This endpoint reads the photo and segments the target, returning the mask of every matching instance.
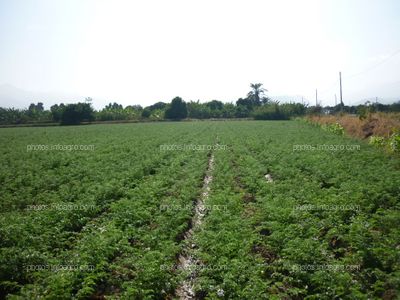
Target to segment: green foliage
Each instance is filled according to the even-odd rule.
[[[224,103],[220,101],[214,100],[206,103],[201,103],[192,101],[187,103],[188,118],[195,119],[200,119],[221,118],[236,118],[236,106],[231,103]],[[245,114],[248,116],[248,113]]]
[[[131,120],[138,121],[145,119],[156,120],[170,119],[171,120],[179,120],[187,118],[196,119],[227,118],[250,118],[254,116],[258,119],[287,119],[292,117],[304,115],[306,111],[304,104],[298,104],[286,103],[281,105],[272,102],[265,94],[267,90],[263,88],[261,83],[250,84],[251,89],[246,98],[240,98],[236,101],[236,105],[232,103],[224,103],[218,100],[214,100],[204,103],[200,103],[200,101],[186,103],[178,96],[169,104],[162,102],[158,102],[143,109],[140,105],[131,105],[124,107],[116,102],[107,104],[103,109],[94,112],[91,107],[93,99],[89,97],[85,99],[85,103],[70,104],[66,106],[64,103],[52,105],[49,111],[44,110],[43,103],[31,104],[28,110],[20,110],[0,109],[0,124],[13,124],[43,122],[61,122],[62,125],[77,125],[84,121],[89,122],[93,120],[100,121],[127,121]]]
[[[368,118],[371,118],[371,114],[375,112],[376,112],[376,110],[375,105],[371,104],[370,101],[368,101],[364,104],[366,105],[359,105],[357,108],[357,113],[359,117],[360,120],[364,120]]]
[[[212,139],[205,131],[194,130],[190,135],[185,128],[171,123],[167,126],[137,124],[133,125],[100,125],[75,128],[70,127],[36,128],[34,132],[27,128],[3,129],[0,133],[0,141],[9,141],[1,154],[3,159],[10,160],[10,165],[4,165],[0,172],[3,188],[0,192],[2,203],[0,223],[0,294],[8,294],[25,299],[45,298],[50,299],[84,299],[117,293],[137,299],[147,294],[148,299],[161,298],[165,293],[172,294],[176,283],[173,266],[180,249],[176,242],[187,228],[191,213],[190,209],[160,209],[161,205],[184,208],[199,196],[203,173],[207,165],[207,153],[203,151],[161,151],[159,146],[177,140],[189,145],[195,137],[201,145],[211,143]],[[95,151],[27,151],[27,143],[33,142],[40,144],[95,144]],[[28,270],[24,267],[32,265],[55,266],[93,266],[92,270]],[[88,204],[91,209],[55,209],[60,205],[73,205],[80,207]],[[4,181],[11,171],[15,181]],[[28,210],[32,206],[41,208]]]
[[[250,117],[251,112],[251,108],[248,108],[250,107],[246,105],[242,105],[240,104],[236,106],[236,108],[235,117],[239,118],[243,118]]]
[[[65,106],[62,102],[60,105],[56,104],[52,106],[51,107],[50,109],[53,121],[58,122],[60,122],[64,111],[65,110]]]
[[[178,120],[184,119],[187,117],[188,113],[186,103],[179,97],[175,97],[167,108],[165,112],[165,116],[167,119]]]
[[[307,114],[314,115],[319,115],[323,113],[324,109],[322,106],[318,105],[314,106],[312,106],[307,108]]]
[[[17,124],[26,123],[29,119],[30,118],[26,115],[24,110],[22,110],[11,108],[0,108],[0,124],[4,125],[7,124]]]
[[[141,114],[142,117],[145,118],[149,118],[151,114],[151,111],[148,109],[144,109]]]
[[[390,137],[388,142],[390,147],[391,151],[396,152],[400,152],[400,131],[395,131]]]
[[[242,107],[246,108],[249,112],[250,111],[254,108],[253,107],[254,104],[252,100],[247,98],[243,99],[244,98],[239,98],[236,102],[237,108]]]
[[[382,147],[386,145],[386,141],[384,137],[376,136],[371,136],[369,140],[369,144],[376,146],[380,146]]]
[[[176,270],[177,258],[184,248],[201,261],[194,285],[197,296],[207,299],[366,299],[395,298],[399,296],[399,254],[400,232],[398,159],[366,145],[355,151],[293,151],[293,145],[310,144],[354,144],[354,140],[326,132],[302,122],[294,121],[206,122],[185,123],[119,124],[74,127],[10,128],[0,130],[1,153],[0,196],[2,200],[0,224],[0,294],[9,299],[173,299],[175,290],[185,276],[185,270]],[[195,247],[187,247],[184,234],[190,227],[194,203],[203,192],[202,187],[210,151],[161,151],[160,145],[179,143],[184,144],[215,145],[216,141],[221,145],[229,145],[226,150],[212,150],[214,158],[213,178],[206,203],[208,207],[201,228],[193,233]],[[95,144],[95,151],[27,151],[27,144]],[[94,268],[79,270],[26,270],[29,265],[90,266]],[[91,209],[54,209],[60,205],[90,205]],[[339,269],[316,268],[307,269],[300,266],[343,266]],[[40,207],[45,205],[51,209],[26,209],[31,206]],[[266,181],[265,174],[272,175],[273,182]],[[350,209],[329,209],[325,207],[350,207]],[[360,266],[354,270],[347,266]]]
[[[397,247],[400,235],[399,226],[398,198],[400,182],[398,176],[398,162],[369,147],[364,147],[358,151],[292,151],[293,144],[351,144],[355,141],[342,136],[332,135],[304,123],[278,122],[233,122],[217,128],[222,143],[231,145],[229,153],[216,152],[216,166],[212,190],[208,203],[212,205],[227,205],[227,211],[209,211],[204,228],[198,234],[198,256],[210,267],[201,269],[196,291],[207,299],[218,298],[217,290],[223,290],[225,299],[374,299],[399,296],[398,277],[400,268]],[[264,178],[266,173],[271,174],[274,181],[268,184]],[[317,208],[308,210],[298,208],[304,205]],[[328,209],[324,207],[342,207],[354,209]],[[237,138],[246,135],[246,140]]]
[[[260,120],[285,120],[309,114],[331,114],[342,113],[358,114],[361,120],[370,117],[372,112],[400,112],[400,101],[386,105],[376,102],[372,103],[368,101],[365,105],[351,106],[345,106],[341,103],[333,107],[328,106],[324,107],[319,105],[308,107],[302,103],[285,103],[281,104],[274,102],[266,96],[267,90],[263,88],[261,83],[250,84],[251,89],[245,98],[239,98],[235,103],[224,103],[218,100],[202,103],[198,100],[186,103],[180,98],[176,96],[174,105],[159,101],[143,109],[140,105],[129,105],[125,107],[115,102],[107,105],[99,111],[93,111],[82,118],[78,112],[83,110],[79,103],[67,109],[63,103],[51,106],[50,110],[45,110],[42,102],[31,103],[28,109],[0,108],[0,125],[9,125],[47,123],[53,122],[65,124],[78,124],[82,121],[137,121],[148,119],[156,121],[165,119],[178,120],[187,118],[194,119],[229,118],[254,118]],[[91,107],[93,99],[88,96],[85,100],[85,104]]]
[[[167,104],[167,103],[162,102],[158,102],[154,104],[147,107],[145,107],[151,111],[158,110],[162,110],[166,108]]]
[[[114,102],[112,105],[112,103],[108,104],[105,108],[97,112],[95,112],[95,116],[96,120],[103,121],[129,120],[138,120],[141,115],[142,111],[143,113],[142,107],[138,106],[128,106],[124,108],[123,107],[123,106]]]
[[[79,124],[84,121],[92,121],[94,118],[94,112],[90,104],[88,103],[78,103],[76,104],[69,104],[65,106],[66,107],[62,109],[61,118],[61,124],[64,125],[75,125]]]
[[[43,107],[43,103],[39,102],[36,106],[33,102],[28,110],[21,109],[7,108],[0,108],[0,125],[17,124],[33,123],[37,123],[42,122],[42,123],[51,122],[52,116],[49,111],[45,111]]]
[[[199,103],[199,101],[196,102],[192,101],[187,103],[188,118],[195,119],[207,119],[211,117],[211,109],[203,104]]]
[[[250,101],[251,105],[253,108],[259,106],[263,104],[267,104],[269,100],[265,95],[266,89],[262,88],[263,84],[261,83],[257,83],[253,84],[250,84],[250,86],[252,90],[248,93],[247,98]]]
[[[390,152],[399,153],[400,151],[400,135],[399,131],[394,131],[390,136],[389,138],[382,137],[378,136],[371,136],[369,140],[369,144],[386,149]]]
[[[222,110],[224,106],[223,102],[217,100],[213,100],[204,104],[212,110]]]
[[[344,129],[342,125],[336,122],[337,123],[329,124],[325,124],[321,126],[322,129],[329,132],[339,135],[344,135]]]
[[[259,120],[287,120],[291,118],[304,115],[306,111],[306,107],[302,104],[298,103],[288,103],[280,104],[277,102],[269,102],[268,104],[258,107],[254,110],[253,115],[254,119]]]
[[[359,106],[358,111],[357,109],[358,116],[360,120],[365,120],[369,115],[368,108],[365,106]]]
[[[283,110],[281,106],[277,103],[273,103],[271,104],[265,105],[256,109],[255,110],[253,114],[254,118],[257,120],[285,120],[289,119],[290,115]]]

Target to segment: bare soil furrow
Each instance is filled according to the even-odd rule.
[[[196,229],[200,227],[206,214],[206,207],[205,203],[210,193],[210,185],[213,179],[214,157],[212,152],[209,158],[207,170],[203,182],[202,192],[195,204],[193,217],[191,223],[191,227],[185,232],[183,241],[186,245],[178,258],[177,269],[190,272],[186,278],[176,290],[176,294],[179,299],[187,300],[190,299],[197,299],[193,288],[197,273],[198,268],[203,263],[193,255],[192,250],[197,247],[193,239],[193,235]]]

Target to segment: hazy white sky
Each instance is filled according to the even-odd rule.
[[[145,106],[158,101],[169,101],[178,94],[186,100],[210,100],[235,101],[247,93],[251,82],[263,82],[270,95],[301,95],[314,103],[316,87],[324,104],[334,104],[334,94],[338,93],[338,72],[342,70],[343,80],[344,103],[353,103],[368,97],[400,97],[400,53],[390,56],[400,50],[400,1],[396,0],[269,0],[144,0],[140,1],[92,0],[0,0],[0,84],[6,83],[25,90],[92,96],[97,108],[110,101],[115,101],[124,105],[139,104]],[[54,101],[43,99],[46,107]],[[359,76],[349,77],[361,72]]]

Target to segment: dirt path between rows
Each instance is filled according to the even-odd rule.
[[[177,297],[183,300],[196,299],[193,286],[197,275],[198,268],[202,265],[200,260],[194,257],[192,253],[192,249],[197,247],[193,239],[193,232],[202,225],[203,219],[206,213],[206,208],[205,203],[209,195],[210,189],[210,185],[213,179],[214,159],[214,154],[209,155],[207,171],[203,181],[202,192],[195,204],[193,218],[192,216],[191,228],[185,233],[183,242],[185,243],[185,247],[183,249],[181,254],[179,255],[177,267],[178,270],[189,271],[189,274],[186,278],[176,290],[175,292]]]

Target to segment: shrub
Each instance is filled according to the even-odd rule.
[[[79,103],[75,104],[69,104],[63,109],[61,117],[61,124],[64,125],[75,125],[79,124],[83,121],[92,121],[94,118],[94,112],[90,104],[86,103]]]
[[[343,126],[336,122],[337,123],[331,124],[322,125],[321,128],[329,132],[331,132],[338,135],[342,135],[344,134],[344,130]]]
[[[141,114],[142,117],[145,118],[149,118],[151,114],[151,111],[148,109],[144,109]]]
[[[175,97],[171,102],[171,103],[168,107],[165,112],[165,117],[168,119],[173,119],[177,120],[184,119],[186,118],[188,113],[186,103],[179,97]]]
[[[388,143],[390,147],[390,150],[394,152],[400,152],[400,132],[397,131],[393,133],[388,140]]]
[[[369,140],[369,144],[376,146],[385,146],[386,144],[385,138],[384,137],[376,136],[371,136]]]
[[[288,113],[287,115],[276,102],[273,104],[265,105],[256,109],[253,114],[255,120],[285,120],[289,119]]]
[[[392,135],[388,138],[387,138],[379,136],[371,136],[369,140],[369,144],[379,147],[383,147],[387,149],[388,151],[393,152],[400,152],[400,135],[398,131],[396,131],[392,133]]]

